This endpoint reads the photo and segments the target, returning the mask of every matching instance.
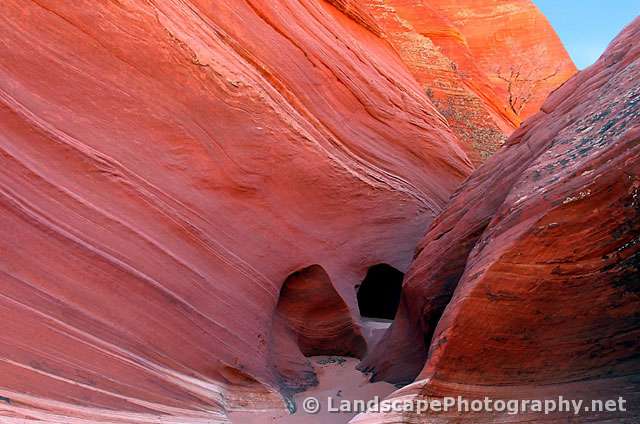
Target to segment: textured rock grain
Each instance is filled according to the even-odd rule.
[[[471,172],[471,165],[458,141],[392,49],[361,23],[369,22],[346,2],[328,3],[314,0],[242,1],[35,1],[0,1],[0,279],[1,283],[0,386],[2,420],[39,420],[69,423],[206,423],[227,421],[225,411],[285,407],[278,391],[299,389],[312,380],[298,363],[283,364],[274,345],[278,327],[272,325],[281,287],[289,274],[316,263],[323,267],[356,322],[355,287],[372,264],[384,262],[406,271],[418,239],[457,185]],[[276,364],[301,373],[283,377]]]

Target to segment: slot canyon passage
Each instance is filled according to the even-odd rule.
[[[0,7],[0,424],[82,424],[327,423],[638,423],[640,412],[640,17],[627,26],[593,65],[578,72],[551,25],[530,0],[76,0],[3,0]],[[585,402],[625,399],[625,409],[542,412],[538,410],[417,411],[413,409],[329,412],[327,401],[381,399],[407,405],[459,396],[469,399],[533,400],[579,399]],[[306,399],[318,398],[320,411],[310,411]]]

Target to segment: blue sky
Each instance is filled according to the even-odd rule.
[[[606,48],[610,41],[629,23],[640,14],[640,0],[533,0],[546,16],[555,29],[578,68],[582,69],[592,64]]]

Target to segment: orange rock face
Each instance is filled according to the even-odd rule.
[[[513,91],[516,97],[527,98],[526,104],[514,99],[513,106],[521,121],[537,112],[549,93],[569,78],[576,72],[576,68],[556,34],[545,17],[530,0],[494,0],[479,2],[472,0],[443,0],[437,2],[438,9],[465,37],[465,41],[478,67],[489,79],[503,105],[503,109],[511,109],[509,102],[508,82],[503,79],[508,78],[510,69],[519,72],[522,84],[517,84]],[[532,80],[532,85],[524,84],[525,80]]]
[[[279,353],[292,347],[314,352],[318,347],[296,312],[311,313],[331,321],[314,335],[349,335],[353,340],[344,349],[362,353],[354,288],[372,264],[385,263],[406,271],[419,237],[472,167],[463,149],[393,49],[370,30],[376,25],[350,2],[305,0],[251,1],[35,1],[9,0],[0,2],[0,248],[0,308],[3,324],[0,340],[0,416],[69,423],[158,423],[208,423],[226,420],[225,410],[285,407],[279,392],[296,391],[313,381],[301,355],[283,358]],[[293,295],[282,298],[279,292],[289,275],[315,264],[323,268],[320,287],[292,285]],[[332,313],[295,308],[296,289],[315,293],[339,306]],[[280,299],[285,319],[274,320]]]
[[[384,31],[382,35],[395,49],[439,110],[447,119],[457,136],[466,143],[469,155],[478,163],[482,162],[500,147],[506,138],[523,120],[539,110],[540,105],[550,92],[575,73],[576,69],[557,36],[545,18],[530,0],[466,0],[357,0]]]
[[[529,120],[507,141],[507,146],[476,171],[456,193],[444,212],[438,217],[419,246],[419,253],[406,276],[398,318],[382,341],[361,366],[375,371],[378,379],[409,382],[418,374],[418,381],[393,395],[410,399],[461,395],[472,398],[539,399],[561,396],[576,399],[616,399],[623,395],[628,405],[627,412],[581,412],[580,417],[568,418],[572,413],[541,417],[526,415],[509,418],[509,422],[564,422],[568,420],[636,423],[640,414],[636,406],[640,393],[640,342],[640,76],[640,17],[617,38],[599,61],[567,82],[547,99],[540,113]],[[507,415],[485,412],[468,418],[473,422],[501,422]],[[367,415],[353,421],[359,423],[399,422],[395,416]],[[403,417],[412,422],[430,422],[431,415]],[[440,419],[452,419],[457,413],[439,415]],[[425,341],[429,344],[428,360]]]

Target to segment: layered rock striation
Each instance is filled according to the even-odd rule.
[[[472,168],[463,148],[391,47],[369,30],[348,2],[298,1],[77,1],[73,2],[8,0],[0,3],[0,265],[2,331],[0,337],[0,420],[38,420],[71,423],[175,423],[226,422],[226,411],[286,407],[282,397],[315,381],[301,353],[287,357],[278,354],[289,345],[307,352],[324,351],[336,335],[349,334],[354,341],[340,350],[363,354],[354,289],[372,264],[387,263],[405,271],[420,236]],[[281,300],[280,289],[291,274],[316,264],[322,269],[321,288],[301,286],[339,306],[333,311],[311,311],[334,324],[321,327],[328,340],[313,340],[296,314],[296,293]],[[275,319],[279,302],[285,312],[284,319]]]
[[[428,3],[396,0],[202,0],[90,1],[6,0],[0,3],[0,422],[113,423],[228,423],[228,412],[295,408],[292,395],[318,381],[306,356],[329,353],[365,357],[373,337],[360,329],[355,287],[380,263],[401,273],[409,268],[420,237],[431,227],[406,282],[405,294],[390,334],[364,361],[377,375],[394,381],[412,380],[423,367],[431,338],[435,345],[423,374],[443,394],[451,381],[474,388],[485,378],[493,388],[509,383],[524,384],[538,375],[542,383],[624,376],[635,373],[633,358],[622,357],[633,337],[636,209],[634,29],[630,29],[596,68],[581,74],[547,101],[544,114],[535,117],[513,136],[509,146],[461,188],[444,214],[446,202],[479,162],[501,144],[502,137],[535,111],[542,97],[575,70],[550,27],[529,1],[434,1]],[[530,76],[543,53],[559,70],[547,79],[547,67],[524,108],[511,111],[501,67],[518,63]],[[510,367],[487,378],[487,369],[522,359],[512,352],[527,352],[537,342],[546,353],[563,343],[555,366],[542,373],[542,361],[524,369],[519,378]],[[565,313],[575,321],[575,333],[558,333],[558,338],[543,335],[554,300],[579,305]],[[496,357],[473,363],[474,354],[486,354],[478,343],[484,330],[472,321],[478,311],[488,311],[485,322],[497,328]],[[495,275],[511,275],[513,269],[539,269],[553,276],[556,285],[531,280],[532,272],[513,272],[521,285],[503,288]],[[527,301],[541,309],[534,317],[545,326],[511,345],[514,331],[532,319]],[[618,302],[593,305],[584,292],[567,294],[561,288],[568,283],[595,291]],[[614,318],[591,337],[606,338],[594,353],[592,344],[584,340],[600,313]],[[516,311],[508,321],[500,318],[506,301]],[[560,369],[571,354],[583,361]],[[598,224],[578,231],[587,218]]]

